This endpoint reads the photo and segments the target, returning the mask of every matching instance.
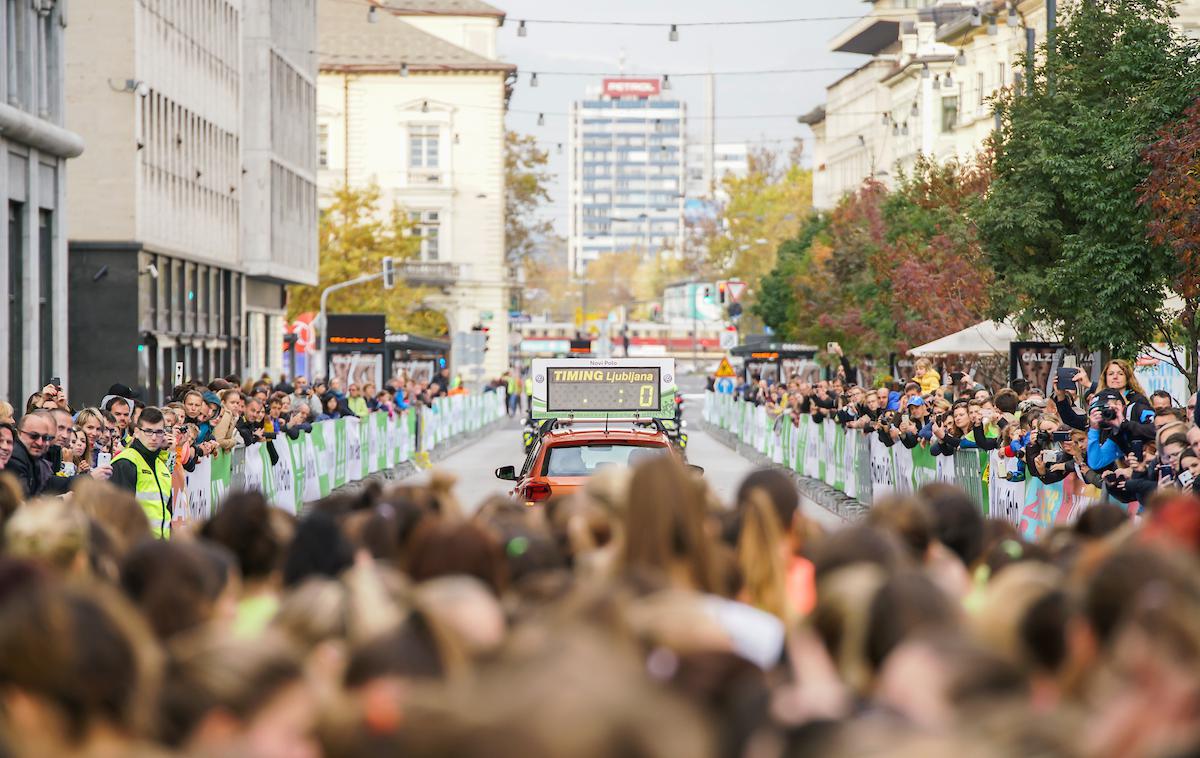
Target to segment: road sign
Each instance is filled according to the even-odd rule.
[[[729,299],[735,302],[739,301],[740,297],[744,292],[747,286],[744,281],[736,280],[728,280],[726,284],[726,291]]]
[[[721,377],[716,380],[714,387],[715,391],[720,394],[733,394],[735,390],[735,383],[733,378],[729,377]]]
[[[722,359],[714,375],[716,378],[731,378],[736,376],[736,373],[727,358],[722,358]]]
[[[719,336],[719,345],[722,350],[728,350],[737,346],[738,342],[738,334],[736,330],[730,329],[720,331]]]

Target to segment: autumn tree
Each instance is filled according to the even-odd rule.
[[[939,162],[920,158],[910,171],[897,171],[898,181],[893,191],[874,179],[841,199],[833,210],[807,217],[798,235],[780,245],[775,268],[759,282],[759,298],[754,310],[768,325],[789,339],[820,345],[832,340],[841,343],[847,354],[862,357],[885,357],[958,330],[980,320],[986,308],[990,273],[984,264],[972,216],[989,183],[985,160],[964,164],[954,160]]]
[[[744,176],[726,175],[720,182],[726,198],[713,218],[701,223],[697,243],[706,254],[701,278],[737,278],[753,284],[774,267],[777,247],[784,241],[795,236],[812,206],[812,172],[794,163],[786,163],[775,153],[765,149],[750,152],[748,173]]]
[[[994,179],[978,215],[981,240],[996,278],[991,316],[1016,315],[1020,324],[1039,323],[1084,350],[1106,350],[1130,356],[1163,335],[1163,326],[1173,320],[1167,305],[1169,288],[1175,283],[1179,259],[1146,232],[1153,204],[1137,201],[1153,166],[1141,158],[1164,123],[1179,117],[1200,92],[1200,46],[1174,29],[1172,0],[1089,0],[1070,4],[1050,49],[1041,49],[1027,87],[1002,91],[994,103],[1001,124],[994,136]]]
[[[552,223],[536,216],[538,209],[550,200],[548,185],[551,176],[546,172],[549,157],[547,152],[538,148],[534,137],[507,131],[505,135],[505,233],[506,259],[510,266],[516,266],[538,252],[539,241],[553,235]]]
[[[1192,390],[1197,388],[1196,346],[1200,341],[1200,99],[1196,99],[1180,118],[1163,127],[1143,157],[1150,171],[1139,188],[1139,204],[1150,214],[1146,235],[1151,244],[1170,252],[1170,288],[1180,299],[1178,306],[1172,305],[1162,310],[1159,328],[1169,348],[1166,358],[1171,361],[1187,376]]]
[[[319,226],[319,283],[316,287],[289,286],[289,319],[303,312],[319,311],[321,291],[330,286],[365,274],[381,271],[384,257],[390,256],[400,263],[418,256],[420,239],[409,234],[410,226],[406,213],[398,205],[384,208],[379,187],[373,185],[363,188],[341,187],[334,192],[330,203],[322,211]],[[426,306],[427,290],[407,286],[401,279],[392,290],[384,290],[380,279],[332,293],[327,306],[331,313],[386,313],[388,328],[395,332],[408,332],[428,336],[444,336],[447,332],[445,316]]]

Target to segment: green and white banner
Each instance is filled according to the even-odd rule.
[[[436,399],[433,408],[410,409],[390,415],[385,412],[372,413],[362,418],[350,418],[314,423],[311,432],[301,433],[295,440],[284,434],[275,439],[198,460],[193,470],[185,474],[186,510],[175,515],[178,520],[201,520],[211,516],[226,493],[233,489],[262,491],[272,504],[294,515],[301,512],[304,505],[329,495],[335,489],[410,460],[419,452],[428,451],[461,435],[478,430],[505,416],[504,393],[492,392],[480,394]]]
[[[1005,458],[997,451],[960,450],[952,456],[931,456],[926,447],[905,448],[901,443],[888,447],[876,435],[847,430],[828,420],[818,423],[805,414],[796,422],[788,415],[773,417],[762,407],[755,407],[729,395],[707,392],[703,416],[707,422],[727,432],[775,462],[805,476],[820,480],[869,506],[875,499],[891,494],[908,495],[931,481],[949,482],[965,490],[984,516],[1004,519],[1017,526],[1024,538],[1034,539],[1056,524],[1070,523],[1091,505],[1107,500],[1106,493],[1084,482],[1073,473],[1059,483],[1045,484],[1031,476],[1016,482],[1004,478],[1004,472],[1016,470],[1015,459]],[[1138,503],[1123,506],[1137,519]]]

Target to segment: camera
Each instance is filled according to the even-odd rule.
[[[1045,449],[1047,450],[1042,450],[1041,455],[1042,462],[1047,465],[1052,465],[1064,462],[1066,457],[1063,451]]]
[[[1177,478],[1177,482],[1181,488],[1188,488],[1193,482],[1195,478],[1194,474],[1189,470],[1185,469],[1180,472]]]
[[[1101,417],[1104,421],[1113,421],[1117,419],[1117,412],[1110,407],[1104,406],[1099,409]]]

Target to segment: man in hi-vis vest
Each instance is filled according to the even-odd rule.
[[[134,493],[148,519],[152,532],[157,538],[166,539],[170,534],[172,481],[170,471],[159,453],[167,443],[164,416],[158,408],[148,407],[143,410],[134,430],[132,443],[112,460],[112,483]]]

